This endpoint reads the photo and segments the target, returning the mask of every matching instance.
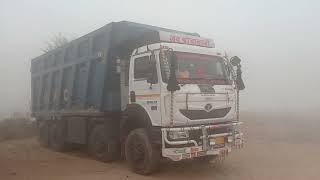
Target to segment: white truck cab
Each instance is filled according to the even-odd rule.
[[[212,40],[196,37],[163,32],[159,35],[163,37],[163,42],[151,44],[135,49],[132,54],[130,62],[129,77],[129,104],[137,104],[144,108],[149,116],[153,127],[161,127],[162,156],[175,161],[202,156],[226,154],[231,151],[231,147],[241,147],[243,143],[242,135],[235,127],[242,123],[237,119],[237,86],[235,82],[233,69],[228,59],[218,50],[214,46]],[[176,81],[177,90],[173,91],[168,91],[168,82],[173,74]],[[175,61],[171,60],[174,55]],[[176,71],[171,74],[170,71]],[[172,68],[174,62],[174,68]]]

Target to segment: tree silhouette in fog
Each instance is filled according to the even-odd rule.
[[[50,51],[63,46],[69,42],[70,40],[66,37],[60,33],[54,35],[53,36],[50,40],[45,42],[46,46],[41,50],[45,53],[46,53]]]

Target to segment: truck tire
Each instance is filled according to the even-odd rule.
[[[62,120],[56,120],[58,121],[54,121],[49,124],[49,142],[50,148],[56,151],[62,152],[68,150],[68,144],[66,141],[66,126],[64,121]]]
[[[95,159],[104,162],[111,162],[116,160],[120,158],[120,145],[119,138],[115,135],[114,134],[111,128],[112,127],[107,127],[103,125],[96,125],[93,129],[90,135],[88,145],[88,150],[90,155]]]
[[[45,121],[40,121],[38,125],[38,140],[41,146],[46,147],[50,146],[49,145],[49,130],[48,123]]]
[[[160,159],[160,148],[151,142],[150,138],[148,135],[147,130],[142,128],[138,128],[130,132],[126,141],[125,147],[125,151],[126,159],[131,169],[135,172],[139,174],[146,175],[150,174],[155,171],[158,170]]]

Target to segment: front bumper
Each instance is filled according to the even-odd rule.
[[[162,135],[162,156],[170,159],[174,161],[179,161],[183,159],[190,159],[202,156],[213,155],[226,155],[231,152],[231,149],[236,148],[242,148],[244,142],[242,133],[236,130],[236,127],[243,122],[233,122],[231,123],[219,124],[211,125],[207,125],[188,127],[170,127],[161,129]],[[198,138],[189,137],[188,139],[180,140],[169,140],[168,135],[169,131],[185,131],[192,132],[197,131],[201,132]],[[215,133],[211,134],[212,130],[218,129],[220,128],[229,128],[228,132],[219,133]],[[223,141],[216,145],[215,141],[219,139]]]

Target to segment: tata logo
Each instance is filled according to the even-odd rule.
[[[206,112],[210,112],[213,108],[214,107],[210,104],[206,104],[204,107],[204,108]]]

